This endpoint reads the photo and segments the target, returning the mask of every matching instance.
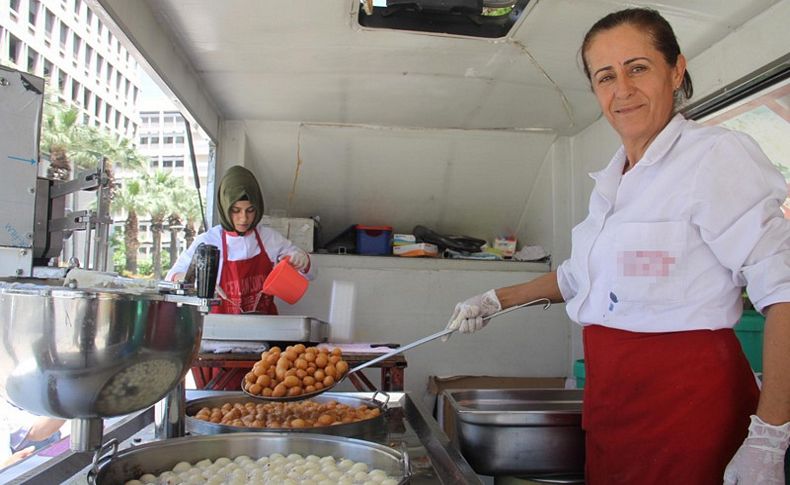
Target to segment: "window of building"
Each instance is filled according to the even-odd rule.
[[[96,58],[96,66],[95,73],[97,77],[100,77],[104,68],[104,59],[102,55],[97,53]]]
[[[8,51],[8,59],[14,64],[18,64],[18,59],[19,59],[23,43],[13,34],[9,34]]]
[[[57,75],[58,82],[57,86],[60,93],[64,93],[64,92],[66,88],[67,77],[66,73],[62,70],[58,68],[58,77]]]
[[[80,84],[77,80],[72,80],[72,87],[71,98],[73,102],[77,103],[79,99],[80,91]]]
[[[137,87],[134,87],[133,90],[132,103],[135,104],[137,103],[137,99],[138,97],[139,91]]]
[[[103,103],[101,99],[102,98],[96,97],[95,101],[94,110],[94,114],[97,118],[100,117],[101,109]]]
[[[52,75],[54,67],[52,63],[48,60],[44,58],[43,67],[43,74],[46,79],[50,79]]]
[[[84,53],[84,60],[86,68],[87,69],[90,65],[92,60],[93,54],[93,48],[86,42]]]
[[[141,137],[140,140],[140,145],[147,145],[149,140],[148,137]]]
[[[172,145],[173,143],[173,137],[171,136],[164,136],[163,139],[163,144],[168,145]]]
[[[158,159],[151,159],[150,162],[150,168],[155,169],[156,169],[159,167],[159,163]]]
[[[131,84],[129,79],[125,79],[125,87],[124,91],[125,97],[127,97],[128,99],[130,92],[130,88]]]
[[[76,34],[78,33],[74,33],[73,36],[73,55],[76,60],[79,56],[79,53],[81,45],[82,39]]]
[[[29,24],[35,26],[39,13],[41,5],[40,4],[40,0],[29,0],[29,13],[28,18]]]
[[[92,98],[92,92],[87,88],[83,88],[83,108],[88,109],[90,105],[90,102]]]
[[[151,137],[150,138],[150,144],[154,145],[159,144],[159,137],[157,136],[153,136]]]
[[[740,85],[724,89],[721,94],[715,95],[710,99],[702,101],[688,110],[686,115],[706,125],[718,125],[746,133],[755,139],[769,159],[783,175],[787,183],[788,193],[782,208],[786,219],[790,219],[790,73],[781,71],[781,66],[773,66],[765,69]]]
[[[176,136],[175,139],[175,144],[183,144],[185,140],[185,137],[183,136]]]
[[[74,0],[74,11],[75,17],[77,17],[78,19],[81,10],[82,4],[82,0]]]
[[[94,16],[92,11],[90,8],[86,8],[86,21],[88,28],[92,27],[93,19]]]
[[[44,7],[44,18],[45,30],[47,38],[52,38],[55,22],[55,15],[48,9]]]
[[[120,96],[121,85],[122,83],[122,76],[119,70],[117,73],[116,71],[116,93],[117,91]]]
[[[11,11],[17,13],[19,12],[20,3],[19,0],[10,0],[10,3]]]
[[[120,120],[121,114],[120,112],[116,110],[115,113],[115,118],[114,125],[115,129],[121,128],[120,127]]]
[[[110,85],[114,70],[113,66],[108,62],[107,66],[106,75],[106,80],[108,85]]]
[[[169,156],[167,157],[163,157],[163,162],[161,167],[169,169],[178,168],[183,168],[184,164],[184,158],[181,156]]]
[[[105,109],[105,113],[104,120],[105,124],[109,125],[111,120],[112,114],[113,109],[112,108],[109,104],[107,104]]]
[[[61,48],[65,50],[69,34],[69,30],[68,26],[61,21],[60,24],[60,44]]]
[[[33,49],[28,46],[27,53],[27,64],[26,68],[28,73],[36,73],[36,69],[38,64],[39,54]]]

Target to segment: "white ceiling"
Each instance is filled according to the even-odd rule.
[[[688,58],[692,58],[777,0],[666,0],[661,2],[594,0],[534,0],[508,39],[491,40],[361,28],[356,19],[358,4],[355,0],[294,0],[286,2],[251,0],[145,0],[159,23],[186,55],[223,119],[328,122],[438,128],[549,128],[560,134],[573,134],[598,117],[598,109],[576,60],[583,35],[596,19],[612,11],[636,4],[658,8],[672,24]]]
[[[659,9],[674,27],[683,51],[690,60],[771,6],[789,0],[665,0],[659,3],[597,0],[534,0],[508,38],[495,40],[363,28],[357,24],[358,0],[87,0],[103,8],[197,121],[219,142],[218,174],[230,164],[243,163],[257,175],[265,196],[268,211],[279,208],[294,217],[320,215],[327,239],[352,224],[390,225],[403,232],[420,223],[444,233],[462,233],[488,239],[513,229],[526,240],[550,245],[556,234],[567,234],[566,228],[552,228],[552,218],[571,186],[570,180],[554,183],[551,151],[558,137],[576,135],[601,116],[576,58],[584,34],[597,19],[612,11],[639,4]],[[607,156],[580,165],[606,164]],[[564,164],[574,153],[561,153]],[[601,151],[609,154],[610,137]],[[551,222],[537,224],[539,217]]]

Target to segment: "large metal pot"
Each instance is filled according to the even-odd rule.
[[[303,455],[332,456],[336,459],[346,458],[358,462],[365,462],[369,467],[382,470],[392,477],[399,477],[399,484],[409,483],[410,467],[407,453],[376,443],[356,439],[317,434],[243,433],[238,434],[191,437],[172,439],[131,448],[100,460],[97,471],[91,471],[88,478],[90,483],[98,485],[118,485],[147,473],[158,474],[171,469],[180,462],[194,463],[206,459],[216,460],[221,457],[234,458],[244,454],[254,459],[277,453],[285,455],[296,453]]]
[[[184,376],[198,349],[202,327],[202,317],[197,307],[169,302],[159,293],[133,293],[110,289],[73,289],[55,285],[0,282],[0,394],[18,406],[37,414],[66,418],[98,418],[122,415],[147,407],[164,397]]]
[[[206,435],[228,433],[259,432],[285,432],[318,433],[342,436],[362,436],[382,429],[385,423],[386,405],[389,399],[388,395],[382,393],[386,398],[385,402],[376,399],[378,392],[370,399],[346,395],[342,393],[328,393],[311,398],[312,401],[321,403],[333,401],[355,407],[362,405],[379,408],[380,412],[378,417],[350,423],[326,426],[306,428],[250,428],[213,423],[201,420],[194,417],[200,409],[205,408],[221,407],[225,403],[240,403],[255,402],[254,399],[243,393],[225,393],[221,396],[215,396],[191,400],[186,403],[186,428],[193,434]]]

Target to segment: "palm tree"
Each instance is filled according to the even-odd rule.
[[[137,274],[137,256],[140,243],[138,235],[139,227],[138,212],[146,210],[143,206],[144,202],[142,195],[142,187],[140,181],[135,179],[128,179],[120,191],[115,191],[111,205],[113,214],[117,214],[125,211],[127,215],[124,225],[125,270],[132,274]]]
[[[152,260],[154,279],[162,279],[161,250],[161,241],[165,218],[172,212],[174,195],[180,181],[167,172],[157,171],[152,174],[145,175],[142,180],[145,194],[145,203],[147,211],[151,217],[152,243]]]
[[[171,230],[170,260],[172,265],[178,257],[178,246],[175,242],[177,239],[177,229],[183,227],[187,248],[191,245],[194,240],[196,233],[194,227],[195,221],[201,217],[201,213],[197,194],[194,190],[183,183],[179,183],[174,189],[173,198],[173,211],[168,218]]]
[[[49,154],[50,162],[47,172],[47,178],[54,180],[66,180],[70,178],[71,170],[71,162],[69,158],[69,153],[76,140],[80,138],[82,125],[78,124],[79,112],[76,107],[67,108],[47,102],[44,107],[44,113],[42,119],[42,125],[40,147],[41,152]]]
[[[184,231],[185,242],[187,247],[191,246],[197,234],[207,231],[203,223],[202,212],[199,199],[196,194],[192,192],[191,202],[184,207],[183,213],[186,219]],[[194,228],[197,224],[197,230]]]

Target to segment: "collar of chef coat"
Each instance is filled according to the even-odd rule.
[[[680,136],[686,120],[681,113],[677,113],[651,143],[643,156],[633,169],[650,166],[660,162]],[[621,145],[606,167],[600,171],[588,173],[590,177],[596,182],[594,189],[612,205],[622,176],[623,169],[625,162],[625,148]]]

